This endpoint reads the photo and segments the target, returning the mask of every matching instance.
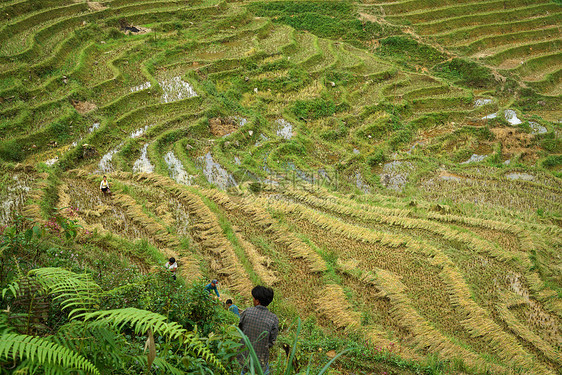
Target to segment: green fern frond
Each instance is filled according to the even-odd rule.
[[[62,326],[61,326],[56,334],[49,339],[54,342],[71,350],[83,355],[88,358],[99,368],[118,368],[123,363],[125,354],[119,350],[127,345],[124,337],[109,327],[91,322],[86,322],[74,320]]]
[[[197,357],[202,358],[208,363],[216,367],[222,371],[222,372],[226,372],[226,370],[223,366],[218,358],[212,353],[208,347],[196,334],[189,332],[184,337],[184,344],[188,345],[187,351],[192,353]]]
[[[2,313],[1,315],[0,313],[0,335],[4,334],[5,333],[9,333],[14,331],[14,327],[8,323],[8,314],[6,314]]]
[[[28,275],[35,278],[47,291],[55,296],[55,300],[60,301],[63,309],[70,310],[69,314],[70,318],[75,318],[94,309],[99,303],[99,296],[101,292],[101,288],[94,282],[88,273],[79,274],[60,268],[40,268],[29,271]]]
[[[2,290],[2,300],[4,300],[6,296],[6,294],[10,293],[13,295],[12,296],[16,297],[19,295],[20,291],[20,287],[18,282],[16,281],[15,281]]]
[[[168,322],[166,317],[160,314],[134,308],[126,308],[114,310],[100,311],[83,315],[86,320],[94,320],[102,324],[110,324],[120,328],[126,325],[131,326],[137,334],[146,334],[149,328],[155,333],[177,341],[181,344],[185,345],[188,352],[193,353],[196,357],[204,359],[208,363],[218,368],[225,373],[225,370],[220,361],[200,339],[192,333],[187,331],[180,325],[174,322]]]
[[[26,359],[32,363],[43,365],[46,369],[50,365],[58,365],[66,368],[70,368],[82,370],[92,374],[100,374],[97,368],[88,360],[82,356],[64,347],[43,338],[17,334],[5,333],[0,338],[0,360],[4,359],[9,360],[17,360],[21,361]]]
[[[163,373],[173,375],[185,375],[185,372],[177,368],[165,360],[157,357],[152,364],[153,368],[157,368]],[[133,358],[145,367],[147,366],[147,357],[144,355],[135,357]]]
[[[160,314],[134,308],[124,308],[122,309],[99,311],[83,315],[85,320],[93,320],[114,325],[120,328],[126,325],[131,325],[137,334],[145,334],[150,327],[155,333],[175,339],[180,340],[187,332],[182,326],[174,322],[168,322],[166,317]]]

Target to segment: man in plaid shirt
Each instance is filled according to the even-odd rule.
[[[262,286],[257,286],[252,289],[252,294],[254,306],[246,309],[242,313],[240,319],[239,327],[249,339],[257,355],[264,374],[269,374],[269,349],[273,346],[278,334],[278,328],[279,322],[277,316],[268,310],[267,306],[272,302],[274,295],[273,289]],[[239,355],[238,360],[243,365],[243,374],[247,368],[249,352],[246,350]]]

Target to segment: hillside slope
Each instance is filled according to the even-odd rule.
[[[294,2],[228,2],[216,0],[116,0],[103,2],[14,0],[0,4],[0,156],[2,164],[0,225],[9,223],[17,213],[42,222],[54,208],[77,207],[79,223],[89,232],[131,240],[140,238],[178,259],[184,278],[218,277],[224,290],[246,303],[248,291],[256,282],[273,286],[279,297],[274,307],[278,312],[315,318],[321,328],[339,335],[357,335],[372,345],[395,351],[406,359],[421,360],[435,355],[448,360],[463,359],[467,372],[557,374],[562,365],[561,165],[560,3],[549,1],[441,1],[438,8],[432,1]],[[108,174],[114,197],[100,196],[98,185],[102,175]],[[142,259],[130,259],[147,269]]]

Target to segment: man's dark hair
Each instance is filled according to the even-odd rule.
[[[175,259],[176,258],[172,257],[170,258],[169,259],[169,263],[171,264],[175,263]]]
[[[254,287],[251,292],[253,297],[254,298],[259,301],[260,305],[264,306],[268,306],[272,301],[274,297],[274,292],[272,288],[265,287],[260,285],[259,285],[255,287]]]
[[[227,299],[225,303],[226,304],[233,304],[233,303],[232,299]]]

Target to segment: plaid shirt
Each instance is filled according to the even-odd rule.
[[[250,340],[259,360],[263,370],[267,368],[269,357],[269,349],[273,346],[278,334],[278,328],[279,322],[277,316],[271,312],[264,306],[259,305],[247,309],[242,312],[240,319],[239,327]],[[247,357],[249,352],[246,350],[238,356],[238,359],[243,366],[247,363]]]

